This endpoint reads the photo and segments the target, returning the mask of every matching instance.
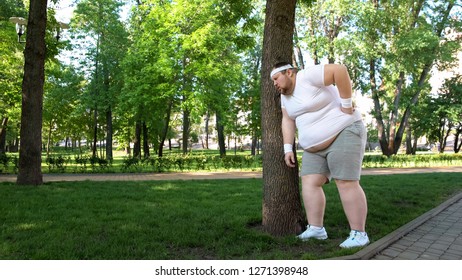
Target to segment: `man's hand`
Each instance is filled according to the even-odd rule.
[[[285,156],[285,162],[288,167],[293,167],[291,168],[295,167],[295,156],[293,152],[286,152],[284,158]]]
[[[341,111],[346,114],[353,114],[354,110],[355,111],[354,107],[347,108],[341,107]]]

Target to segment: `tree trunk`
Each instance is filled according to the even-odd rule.
[[[8,121],[8,117],[4,117],[2,120],[2,123],[0,127],[0,154],[4,154],[6,151],[5,146],[6,148],[6,134]]]
[[[447,145],[447,140],[451,133],[452,129],[455,126],[450,122],[449,121],[447,126],[448,128],[445,133],[444,131],[444,127],[442,130],[443,131],[442,136],[443,136],[441,141],[440,142],[440,153],[444,153],[444,151]]]
[[[398,135],[396,134],[397,118],[398,118],[399,106],[402,94],[403,85],[405,77],[405,73],[401,71],[397,82],[396,87],[394,94],[394,99],[393,106],[391,110],[391,114],[389,122],[388,141],[388,150],[393,152],[394,155],[398,152],[401,142],[400,140],[398,144],[397,138],[402,138],[402,134]],[[401,126],[405,128],[405,125]]]
[[[256,146],[258,142],[257,141],[257,136],[256,138],[255,133],[253,130],[252,134],[253,134],[252,138],[251,149],[251,155],[254,156],[256,155]]]
[[[462,123],[459,123],[458,127],[456,128],[456,132],[454,136],[454,149],[453,147],[454,153],[459,153],[460,149],[462,145],[462,137],[460,137],[462,134]]]
[[[137,121],[135,127],[135,137],[133,142],[134,142],[133,154],[133,158],[141,158],[141,121]]]
[[[144,158],[149,158],[150,156],[149,143],[148,134],[149,136],[148,130],[148,126],[147,128],[146,122],[144,122],[142,123],[143,137],[143,148]]]
[[[209,148],[209,124],[210,116],[210,112],[211,111],[207,110],[205,122],[205,139],[204,148],[208,150]]]
[[[281,128],[282,114],[280,107],[280,96],[269,76],[272,67],[275,63],[283,61],[291,61],[292,55],[296,0],[268,0],[266,6],[266,15],[264,32],[261,86],[262,135],[263,147],[263,189],[262,224],[265,231],[275,236],[293,235],[302,231],[304,221],[299,188],[298,165],[295,169],[287,167],[284,161],[282,132]]]
[[[52,145],[51,141],[52,135],[53,121],[50,121],[48,129],[47,143],[46,148],[46,153],[47,157],[49,156],[51,149],[51,145]]]
[[[110,161],[112,161],[113,157],[112,142],[113,144],[113,127],[112,114],[112,110],[113,109],[109,108],[106,113],[107,135],[106,133],[106,159]]]
[[[97,137],[98,127],[97,116],[98,118],[97,108],[95,108],[94,113],[93,133],[92,151],[92,157],[96,157],[97,155]]]
[[[98,134],[97,136],[98,128],[98,104],[97,97],[99,94],[98,84],[99,82],[99,57],[100,39],[100,35],[98,32],[97,36],[96,49],[95,66],[95,70],[94,77],[96,85],[94,88],[94,90],[93,94],[95,95],[94,100],[95,104],[94,115],[93,134],[94,133],[93,137],[92,156],[95,157],[97,156],[97,140]]]
[[[24,75],[22,86],[22,105],[21,116],[20,139],[19,166],[19,170],[17,180],[17,184],[22,185],[39,185],[43,184],[43,178],[41,170],[42,131],[42,113],[45,72],[44,70],[46,50],[45,37],[47,18],[47,0],[30,0],[29,15],[27,29],[27,39],[24,53],[25,57]]]
[[[186,155],[188,152],[189,141],[190,123],[190,113],[189,109],[184,109],[183,114],[183,128],[182,150],[184,155]]]
[[[167,140],[167,135],[169,130],[170,118],[173,105],[173,99],[170,99],[169,101],[167,110],[165,118],[164,125],[162,131],[161,138],[159,142],[158,152],[158,156],[161,157],[163,156],[163,148],[166,138]]]
[[[218,143],[220,154],[221,157],[226,156],[225,135],[224,134],[224,126],[222,123],[221,118],[222,120],[220,113],[218,112],[216,112],[216,125],[218,137]]]
[[[369,74],[372,96],[372,98],[374,103],[374,107],[373,114],[377,122],[378,138],[382,153],[387,156],[389,156],[392,154],[388,147],[388,142],[384,121],[382,115],[382,108],[380,103],[379,94],[380,89],[377,84],[376,75],[376,63],[374,59],[370,59],[369,64]]]
[[[408,122],[406,125],[406,154],[408,155],[415,154],[415,149],[416,147],[413,148],[412,133],[411,128]]]
[[[130,133],[128,134],[126,140],[127,142],[125,147],[125,151],[126,155],[131,156],[131,139],[132,141],[130,134],[132,132],[128,132]],[[130,127],[130,124],[127,124],[127,127]],[[131,131],[131,129],[128,130]]]

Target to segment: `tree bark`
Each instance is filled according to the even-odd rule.
[[[143,148],[144,158],[149,158],[150,156],[149,141],[149,137],[148,128],[145,121],[144,123],[143,121],[142,125],[143,135]]]
[[[454,149],[453,147],[454,153],[459,153],[460,150],[462,145],[462,137],[460,137],[462,134],[462,123],[459,123],[459,124],[456,129],[456,132],[454,136],[455,137],[454,144]]]
[[[209,149],[209,128],[210,112],[211,111],[207,110],[205,122],[205,141],[204,146],[203,148],[207,150]]]
[[[93,113],[94,120],[93,121],[93,134],[92,151],[92,157],[97,157],[97,140],[98,126],[98,122],[97,120],[98,116],[98,112],[96,107]]]
[[[188,152],[189,145],[190,127],[190,110],[188,109],[184,109],[183,114],[183,123],[182,142],[182,150],[184,155],[186,155]]]
[[[45,37],[47,18],[47,0],[30,0],[29,13],[27,29],[27,39],[24,53],[25,57],[24,74],[22,86],[22,102],[20,136],[19,169],[17,180],[17,184],[22,185],[39,185],[43,184],[43,177],[41,169],[42,131],[42,113],[45,72],[44,70],[46,50]]]
[[[217,111],[216,114],[216,126],[218,138],[218,143],[220,154],[221,157],[227,156],[226,155],[225,137],[224,132],[224,126],[222,122],[222,120],[221,113]]]
[[[262,224],[265,231],[275,236],[280,236],[297,234],[302,230],[304,223],[299,187],[298,166],[294,168],[287,167],[284,161],[282,132],[281,128],[282,114],[280,107],[280,96],[269,76],[272,67],[276,62],[286,61],[290,62],[293,54],[293,40],[296,0],[268,0],[266,6],[266,15],[264,32],[261,86],[262,135],[263,147],[263,189]]]
[[[170,99],[169,101],[165,119],[164,124],[162,131],[161,137],[158,148],[158,156],[161,157],[163,156],[163,148],[165,140],[166,140],[169,129],[170,119],[172,109],[173,105],[173,99]]]
[[[6,135],[8,120],[10,118],[6,117],[3,117],[1,126],[0,127],[0,154],[4,154],[6,151],[5,146],[6,148]]]
[[[106,142],[106,159],[110,161],[112,161],[113,157],[112,142],[113,144],[113,127],[112,114],[112,110],[110,107],[106,112],[106,123],[107,127]]]
[[[134,142],[133,154],[133,158],[136,158],[141,159],[141,132],[142,130],[141,121],[136,121],[135,128],[135,137],[133,142]]]

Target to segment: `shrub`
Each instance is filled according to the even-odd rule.
[[[66,168],[66,162],[67,164],[66,158],[61,155],[59,155],[56,157],[50,156],[46,158],[46,162],[48,166],[50,172],[59,172],[64,173]]]
[[[4,168],[6,170],[8,167],[8,163],[10,159],[9,159],[8,155],[4,153],[0,153],[0,173],[2,173]],[[3,167],[3,168],[1,167],[2,165]]]

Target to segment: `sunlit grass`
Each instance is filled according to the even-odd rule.
[[[223,157],[215,150],[193,150],[185,156],[178,150],[165,152],[163,157],[159,158],[153,151],[151,157],[138,159],[130,157],[122,151],[114,151],[113,161],[106,160],[104,154],[99,154],[96,158],[92,157],[91,153],[87,150],[80,153],[76,150],[58,149],[49,155],[42,153],[42,173],[140,173],[153,172],[157,173],[164,172],[194,172],[199,171],[203,172],[250,171],[262,171],[262,155],[252,156],[248,150],[234,153],[230,151]],[[462,154],[450,153],[438,153],[420,152],[415,155],[398,154],[388,157],[375,153],[366,153],[363,162],[363,168],[411,168],[457,166],[462,166]],[[0,174],[18,174],[18,153],[8,153],[0,157]],[[303,151],[298,151],[297,158],[301,161]]]

